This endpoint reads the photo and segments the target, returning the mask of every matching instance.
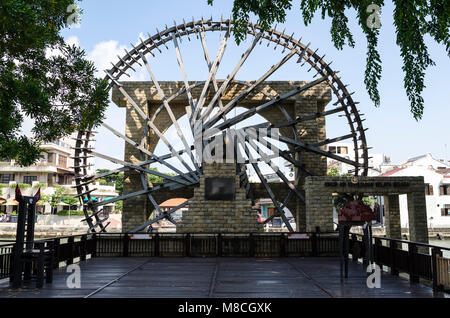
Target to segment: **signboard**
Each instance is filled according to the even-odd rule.
[[[305,233],[289,233],[288,235],[288,239],[309,239],[309,235]]]
[[[205,200],[214,200],[233,201],[235,198],[235,178],[205,178]]]
[[[139,240],[152,239],[152,234],[131,234],[130,237],[130,239]]]

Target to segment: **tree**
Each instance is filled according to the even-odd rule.
[[[57,185],[53,194],[47,195],[42,195],[41,197],[44,202],[49,204],[51,207],[51,214],[56,214],[56,209],[59,204],[64,196],[67,194],[67,189],[61,186]]]
[[[115,185],[116,190],[118,191],[119,195],[122,195],[123,191],[123,186],[124,174],[125,173],[121,172],[120,173],[108,175],[98,180],[105,180],[103,181],[107,183],[106,184],[110,183],[114,183]],[[95,173],[99,175],[103,174],[108,173],[111,171],[108,169],[97,169]],[[102,184],[102,182],[99,183]]]
[[[393,15],[397,42],[403,59],[404,85],[413,116],[417,121],[423,117],[424,101],[421,95],[424,88],[424,78],[426,69],[430,66],[435,64],[429,55],[427,47],[424,42],[424,36],[428,35],[438,43],[444,45],[450,57],[450,2],[446,0],[393,0],[394,8]],[[377,50],[379,31],[377,24],[379,16],[377,9],[384,5],[384,0],[301,0],[300,7],[305,25],[309,24],[319,9],[323,20],[327,16],[331,18],[331,38],[335,47],[341,50],[344,45],[355,46],[353,36],[348,27],[347,10],[354,9],[357,13],[358,23],[367,39],[367,60],[364,80],[369,96],[377,107],[380,103],[378,88],[378,82],[381,77],[382,66],[380,56]],[[250,13],[255,14],[259,19],[258,23],[266,30],[275,22],[284,23],[286,16],[286,11],[292,8],[292,0],[234,0],[232,13],[235,24],[234,33],[237,44],[244,40]],[[208,4],[212,5],[214,0],[208,0]]]
[[[30,165],[40,157],[39,143],[51,141],[75,131],[97,126],[102,120],[108,101],[107,81],[95,78],[95,68],[92,62],[86,60],[84,51],[77,47],[67,45],[59,32],[70,24],[73,13],[69,9],[77,0],[61,0],[57,1],[39,0],[3,0],[0,9],[0,158],[9,160],[15,158],[20,165]],[[21,127],[26,116],[34,120],[33,139],[20,134]]]
[[[71,207],[75,205],[78,205],[79,201],[77,198],[70,195],[67,195],[62,198],[62,201],[64,201],[64,203],[68,204],[69,216],[70,216]]]

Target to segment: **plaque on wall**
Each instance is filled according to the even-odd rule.
[[[205,178],[205,200],[218,200],[231,201],[235,199],[235,178]]]

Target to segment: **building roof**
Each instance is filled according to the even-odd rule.
[[[158,206],[160,206],[160,208],[169,208],[178,206],[184,203],[187,199],[185,198],[175,198],[167,200]]]
[[[436,170],[437,173],[445,175],[450,174],[450,168],[446,169],[440,169]]]
[[[389,171],[379,176],[384,177],[390,176],[402,170],[406,169],[406,167],[400,167],[402,168],[397,168]]]

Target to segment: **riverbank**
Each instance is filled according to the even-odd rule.
[[[85,216],[67,216],[45,215],[39,215],[35,227],[35,237],[50,237],[69,236],[82,234],[86,234],[89,228],[86,222],[83,220]],[[0,238],[11,237],[15,237],[17,223],[2,222],[0,225]],[[109,224],[108,229],[109,232],[121,232],[122,227],[121,224],[121,214],[111,214],[108,219]]]

